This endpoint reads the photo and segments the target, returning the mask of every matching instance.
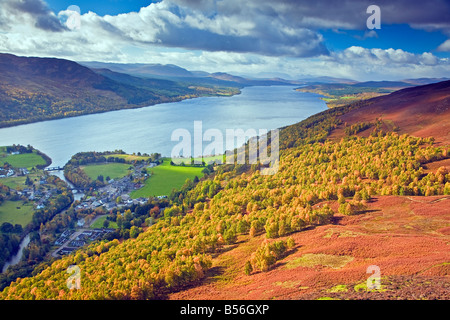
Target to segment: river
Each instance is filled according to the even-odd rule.
[[[325,102],[319,99],[316,94],[295,91],[293,86],[256,86],[243,88],[241,94],[230,97],[204,97],[134,109],[122,110],[40,122],[0,129],[0,146],[16,144],[30,145],[47,154],[52,160],[52,166],[63,166],[75,153],[83,151],[104,151],[121,149],[128,153],[139,152],[144,153],[160,153],[164,156],[170,156],[172,148],[179,142],[171,142],[171,134],[176,129],[188,129],[193,135],[194,121],[202,121],[203,133],[208,129],[218,129],[225,135],[225,129],[265,129],[269,130],[296,123],[314,114],[327,109]]]
[[[28,233],[22,240],[20,243],[18,252],[7,261],[4,265],[2,271],[2,273],[6,271],[9,266],[17,264],[21,259],[22,258],[23,250],[29,243],[30,241],[30,236]]]

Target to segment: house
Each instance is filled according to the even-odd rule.
[[[96,208],[97,207],[101,206],[102,205],[101,201],[94,201],[92,204],[92,206]]]
[[[77,221],[77,226],[79,227],[83,227],[85,223],[85,222],[84,218],[82,218]]]
[[[111,210],[116,207],[116,204],[113,202],[109,202],[105,204],[104,205],[107,210]]]

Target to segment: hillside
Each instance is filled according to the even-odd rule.
[[[450,254],[447,247],[450,240],[448,209],[450,190],[450,168],[439,164],[450,159],[450,145],[443,139],[437,145],[431,137],[416,137],[406,134],[415,127],[398,124],[404,135],[383,127],[385,122],[378,119],[380,110],[390,114],[410,110],[408,122],[421,121],[422,116],[411,112],[426,110],[427,119],[434,119],[433,123],[421,122],[421,133],[432,132],[433,126],[448,108],[449,82],[407,89],[390,95],[323,112],[281,131],[279,172],[271,176],[260,175],[260,166],[222,166],[212,175],[196,184],[188,183],[178,192],[171,195],[171,207],[165,209],[164,214],[135,239],[95,243],[87,248],[42,267],[33,277],[16,280],[0,294],[0,299],[290,299],[342,298],[363,299],[381,298],[396,299],[448,299]],[[367,268],[373,264],[380,268],[381,290],[368,290],[365,286],[368,277]],[[75,263],[79,268],[82,283],[79,291],[67,288],[67,268]],[[366,115],[365,121],[373,123],[368,133],[359,126],[347,131],[343,119],[350,116],[359,125],[358,112]],[[378,112],[368,113],[376,105]],[[428,106],[436,101],[438,106]]]
[[[444,81],[434,84],[430,84],[418,87],[408,88],[394,92],[389,95],[372,99],[368,101],[363,107],[353,110],[340,117],[340,120],[350,126],[357,123],[366,122],[375,122],[376,119],[380,119],[383,123],[384,130],[391,130],[395,128],[399,134],[407,133],[419,137],[426,137],[433,136],[439,143],[450,144],[450,81]],[[343,135],[344,125],[340,125],[333,133],[330,138],[334,139]]]
[[[195,87],[168,80],[154,79],[144,79],[108,70],[94,71],[73,61],[51,58],[20,57],[9,54],[0,54],[0,106],[0,127],[10,126],[32,122],[128,108],[133,108],[174,101],[201,96],[220,94],[235,94],[239,92],[237,86],[231,87],[220,87],[207,84],[200,84]]]

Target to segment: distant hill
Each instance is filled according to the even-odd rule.
[[[170,77],[194,77],[195,75],[189,71],[185,69],[175,65],[169,64],[170,65],[154,64],[130,64],[114,63],[92,62],[80,62],[81,65],[84,65],[90,68],[107,69],[118,72],[132,74],[130,75],[147,76]]]
[[[356,87],[360,87],[379,88],[388,88],[401,87],[401,88],[413,86],[415,85],[406,82],[400,81],[368,81],[364,82],[361,82],[353,84],[351,84],[351,86]]]
[[[204,71],[191,71],[175,65],[170,64],[166,65],[158,64],[128,64],[114,63],[92,62],[79,62],[81,64],[94,69],[108,69],[112,71],[129,74],[140,77],[147,77],[172,80],[179,82],[192,84],[207,83],[214,85],[251,86],[257,85],[261,86],[272,85],[297,85],[304,82],[299,81],[287,80],[280,78],[252,78],[237,76],[222,72],[209,73]]]
[[[406,133],[417,136],[424,137],[434,136],[437,141],[445,143],[450,143],[450,80],[426,85],[403,89],[384,96],[371,99],[365,101],[360,108],[350,111],[339,118],[348,125],[364,122],[375,122],[376,119],[382,119],[386,130],[391,130],[395,126],[400,133]],[[341,136],[344,132],[342,127],[334,131],[333,136]]]
[[[0,54],[0,103],[1,107],[0,120],[0,127],[9,126],[38,121],[127,108],[134,108],[206,95],[213,95],[219,91],[221,95],[238,93],[237,85],[228,87],[215,87],[207,83],[194,86],[169,80],[142,78],[105,69],[95,71],[72,61],[62,59],[50,58],[19,57],[11,54]],[[178,70],[177,66],[172,66],[173,70]]]
[[[407,79],[403,80],[403,82],[410,83],[416,85],[423,85],[435,83],[445,81],[450,80],[450,78],[446,78],[444,77],[442,78],[423,78]]]

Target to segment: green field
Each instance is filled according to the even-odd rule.
[[[12,224],[20,224],[23,228],[32,221],[32,217],[34,212],[34,207],[30,204],[23,205],[23,201],[13,201],[7,200],[0,205],[0,225],[5,222],[8,222]]]
[[[2,178],[0,179],[0,183],[7,186],[12,189],[21,189],[30,187],[26,185],[25,184],[26,178],[27,176],[19,176],[17,177],[10,177]],[[39,179],[43,174],[41,170],[36,171],[38,172],[28,174],[28,176],[33,182],[33,183],[37,183],[33,180],[39,180]]]
[[[129,174],[130,172],[129,168],[131,164],[115,163],[108,163],[106,164],[93,164],[81,167],[82,169],[91,180],[96,180],[99,175],[103,175],[105,179],[108,175],[112,179],[119,179]]]
[[[90,225],[91,230],[92,229],[99,228],[103,228],[103,224],[107,217],[107,215],[105,215],[100,217],[99,217],[95,222]],[[117,229],[118,227],[116,222],[112,221],[110,221],[108,228],[112,228]]]
[[[114,154],[105,156],[107,159],[112,158],[120,158],[124,159],[129,162],[142,160],[146,161],[151,157],[147,156],[143,156],[128,154]]]
[[[202,171],[204,167],[174,166],[170,166],[170,158],[165,158],[164,163],[156,167],[147,170],[154,173],[146,180],[144,187],[131,193],[132,198],[146,197],[155,196],[170,195],[172,189],[180,189],[187,179],[193,180],[197,175],[200,179],[203,175]]]
[[[2,167],[6,161],[12,166],[16,168],[26,168],[30,169],[39,165],[45,165],[46,161],[39,155],[34,152],[32,153],[27,153],[19,154],[15,155],[7,154],[4,147],[0,147],[0,164]]]

